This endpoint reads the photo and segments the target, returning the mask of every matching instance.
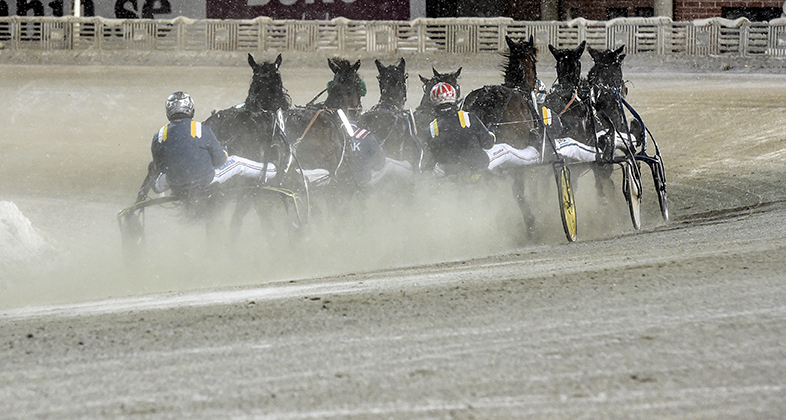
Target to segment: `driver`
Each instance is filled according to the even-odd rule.
[[[518,167],[538,163],[540,155],[533,147],[518,150],[506,143],[496,143],[496,137],[477,116],[466,111],[458,109],[456,89],[448,83],[440,82],[431,89],[429,97],[436,109],[437,117],[429,126],[430,136],[429,146],[437,163],[437,170],[449,174],[463,172],[478,173],[484,170],[500,170],[510,167]]]
[[[177,195],[196,188],[203,188],[213,183],[223,183],[236,175],[262,180],[264,164],[236,156],[228,156],[225,150],[218,142],[210,127],[193,120],[195,110],[194,101],[187,93],[179,91],[171,94],[165,102],[166,115],[169,123],[165,125],[153,136],[151,148],[153,160],[149,166],[148,175],[140,189],[137,201],[144,201],[150,188],[159,194],[170,189]],[[268,163],[265,181],[275,176],[276,168],[272,163]]]

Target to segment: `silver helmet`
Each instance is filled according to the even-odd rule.
[[[185,118],[193,118],[195,111],[195,107],[194,102],[190,95],[181,91],[172,93],[167,99],[165,105],[166,111],[166,115],[169,121],[170,120]]]

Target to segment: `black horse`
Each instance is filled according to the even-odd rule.
[[[372,132],[383,149],[387,157],[398,160],[408,162],[415,171],[419,170],[423,157],[423,147],[417,136],[417,131],[412,113],[404,108],[407,98],[407,81],[408,75],[405,68],[406,62],[402,57],[397,65],[384,66],[379,60],[375,60],[379,75],[377,76],[380,90],[380,98],[377,104],[359,117],[358,125]]]
[[[558,115],[563,127],[562,136],[569,137],[588,145],[595,147],[595,135],[592,124],[592,110],[589,99],[590,91],[588,81],[581,77],[581,59],[586,47],[586,41],[582,41],[575,49],[558,49],[549,44],[549,49],[556,61],[557,80],[550,92],[545,98],[544,105]]]
[[[278,111],[285,112],[291,107],[291,100],[283,84],[280,69],[283,57],[279,54],[275,60],[257,63],[251,54],[248,54],[248,63],[253,72],[252,78],[245,101],[239,105],[218,111],[213,111],[203,124],[210,126],[219,141],[227,150],[228,154],[240,156],[263,163],[266,168],[271,164],[276,170],[276,176],[264,182],[247,179],[232,180],[235,193],[236,208],[231,221],[231,228],[233,235],[239,233],[243,218],[253,204],[257,210],[261,218],[269,217],[269,200],[259,199],[259,195],[268,190],[256,188],[260,186],[291,187],[299,183],[299,175],[290,167],[291,157],[291,150],[277,115]]]
[[[245,101],[240,105],[218,111],[213,111],[203,124],[210,126],[221,144],[226,147],[228,154],[240,156],[264,163],[272,163],[283,168],[289,156],[289,151],[282,142],[275,142],[276,128],[276,113],[279,109],[285,112],[291,107],[291,100],[284,87],[279,69],[282,61],[280,53],[274,61],[257,63],[251,54],[248,54],[248,62],[253,72],[252,78]]]
[[[301,166],[308,172],[325,171],[325,176],[320,178],[320,183],[335,184],[351,189],[356,188],[352,174],[350,142],[348,133],[337,112],[341,110],[351,121],[355,121],[362,112],[361,98],[366,94],[365,84],[357,73],[361,64],[360,59],[354,63],[342,58],[330,58],[328,64],[334,75],[323,93],[327,91],[327,99],[322,103],[314,103],[319,96],[306,105],[294,107],[287,112],[286,131],[288,138],[293,139],[295,152]]]
[[[629,148],[635,147],[643,137],[643,130],[637,119],[630,122],[631,126],[627,127],[625,114],[620,100],[627,97],[627,88],[623,77],[622,68],[623,61],[626,56],[623,45],[615,50],[598,50],[588,47],[588,51],[595,63],[588,73],[587,79],[591,89],[592,101],[600,117],[598,131],[606,130],[606,136],[598,141],[616,143],[619,148],[620,139]],[[610,159],[612,150],[607,150],[604,154],[606,159]],[[608,145],[606,149],[612,149]]]

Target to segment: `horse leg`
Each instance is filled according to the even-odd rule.
[[[249,200],[241,199],[236,200],[236,205],[230,221],[230,236],[233,240],[239,237],[242,226],[243,219],[250,209],[251,205]]]
[[[535,226],[535,217],[526,201],[525,192],[525,182],[521,173],[515,175],[514,177],[512,187],[514,197],[522,215],[526,233],[528,238],[532,236]]]
[[[595,164],[593,170],[595,181],[595,187],[598,194],[598,197],[605,201],[607,198],[605,192],[607,186],[613,188],[612,174],[615,167],[611,164]]]

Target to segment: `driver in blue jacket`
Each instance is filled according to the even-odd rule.
[[[165,125],[153,136],[151,148],[153,159],[149,167],[147,178],[140,189],[137,201],[144,201],[150,188],[159,193],[172,189],[173,194],[181,194],[196,188],[204,188],[213,183],[222,183],[236,175],[260,179],[265,169],[264,164],[237,156],[229,156],[219,143],[211,129],[200,122],[193,120],[195,109],[193,98],[185,92],[175,92],[168,97],[165,104],[166,113],[169,123]],[[265,180],[274,176],[276,169],[272,163],[268,163]]]

